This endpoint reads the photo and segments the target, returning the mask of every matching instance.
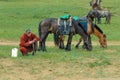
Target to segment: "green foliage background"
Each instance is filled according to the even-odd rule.
[[[26,28],[31,28],[34,33],[38,34],[38,25],[39,23],[42,19],[56,17],[56,18],[60,17],[60,16],[65,14],[66,12],[71,14],[73,16],[77,16],[81,17],[87,14],[91,8],[89,4],[90,1],[88,0],[76,0],[78,1],[72,0],[36,0],[0,0],[0,39],[5,39],[9,40],[18,41],[20,36],[23,34]],[[105,19],[103,17],[102,22],[102,24],[98,25],[103,31],[107,36],[108,40],[113,40],[117,41],[120,40],[120,37],[117,37],[120,35],[119,31],[120,29],[119,25],[120,25],[119,21],[120,15],[120,10],[119,12],[120,7],[119,5],[120,1],[118,0],[110,1],[112,0],[109,0],[101,2],[101,6],[106,9],[110,10],[110,11],[112,14],[113,15],[111,20],[111,24],[109,25],[104,24]],[[48,39],[48,40],[52,40],[52,36],[51,35]],[[96,40],[96,38],[94,37],[91,39]],[[75,39],[76,41],[76,38]]]

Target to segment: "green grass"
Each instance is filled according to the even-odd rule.
[[[3,80],[7,79],[12,80],[9,76],[10,73],[13,76],[17,76],[12,79],[17,79],[22,78],[28,80],[23,76],[25,71],[27,75],[31,76],[31,78],[37,80],[36,78],[47,80],[51,80],[55,79],[53,78],[54,76],[59,77],[63,77],[63,80],[65,77],[70,78],[72,78],[77,75],[77,76],[81,74],[82,78],[114,78],[118,78],[120,74],[119,73],[119,69],[120,63],[119,65],[120,59],[120,50],[118,46],[110,46],[106,49],[101,48],[95,45],[93,50],[89,52],[80,48],[79,49],[75,49],[73,45],[72,47],[72,51],[69,51],[61,50],[56,47],[47,47],[48,52],[37,52],[33,57],[31,53],[27,56],[25,56],[23,57],[20,52],[19,50],[18,53],[18,57],[16,58],[12,58],[11,55],[11,50],[13,47],[17,47],[18,48],[17,46],[0,46],[1,47],[0,52],[0,60],[2,61],[0,65],[0,69],[1,79]],[[6,77],[3,78],[2,75],[3,75],[6,74]],[[20,76],[19,73],[20,72],[23,77]],[[38,74],[40,75],[35,77],[33,76],[38,75]],[[90,74],[93,73],[95,74]],[[109,69],[110,67],[110,71]],[[73,79],[69,79],[71,80]],[[67,72],[64,72],[65,71]],[[52,76],[49,76],[50,75]]]
[[[35,1],[29,0],[18,0],[20,1],[12,0],[4,0],[0,1],[0,29],[1,27],[0,32],[0,39],[5,39],[18,41],[20,36],[23,34],[26,28],[31,28],[34,33],[37,34],[38,34],[38,25],[41,20],[45,18],[57,17],[57,18],[64,14],[67,12],[71,14],[73,16],[77,16],[81,17],[87,14],[91,8],[89,5],[89,1],[87,0],[76,1],[62,0],[61,1],[57,0],[54,1],[50,0],[40,0],[42,1],[36,0]],[[99,26],[107,36],[108,38],[108,40],[120,40],[120,38],[116,36],[118,36],[120,35],[119,30],[120,29],[119,26],[120,11],[119,10],[119,0],[112,1],[110,0],[106,0],[108,1],[103,1],[101,5],[103,7],[108,8],[113,15],[111,20],[111,24],[109,25],[104,24],[104,19],[102,20],[102,24],[99,25]],[[49,39],[48,37],[48,40],[51,40],[51,38]],[[108,4],[110,5],[105,5]],[[50,37],[52,37],[51,35]]]

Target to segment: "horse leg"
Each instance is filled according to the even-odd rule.
[[[46,49],[45,40],[42,42],[42,51],[48,51]]]
[[[101,19],[102,18],[98,17],[98,24],[101,24]]]
[[[37,50],[41,51],[39,50],[46,51],[46,49],[45,42],[48,35],[48,33],[44,34],[42,34],[40,38],[39,45],[39,49]]]
[[[42,49],[42,42],[40,40],[39,43],[38,51],[41,51]]]
[[[108,15],[106,18],[106,23],[109,24],[110,24],[110,17]]]
[[[89,51],[93,50],[92,49],[92,47],[91,38],[89,34],[89,38],[88,36],[89,40],[84,41],[84,43],[82,47],[83,49],[87,49]],[[87,43],[90,43],[88,46]]]
[[[62,35],[60,37],[60,44],[59,48],[62,49],[64,49],[64,37],[66,36]]]
[[[80,41],[76,44],[75,48],[78,48],[82,40],[82,36],[79,40]]]
[[[42,51],[47,51],[46,48],[46,44],[45,44],[47,36],[48,36],[49,32],[45,34],[42,42]]]
[[[69,33],[69,35],[66,47],[65,49],[68,51],[72,50],[71,49],[71,45],[73,34],[72,32],[70,35]]]

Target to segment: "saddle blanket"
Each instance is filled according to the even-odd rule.
[[[73,19],[79,22],[83,27],[86,32],[88,31],[88,21],[86,17],[86,16],[79,18],[78,16],[74,16]]]
[[[70,32],[70,22],[69,22],[62,20],[60,22],[60,29],[59,27],[60,31],[60,34],[68,35]]]

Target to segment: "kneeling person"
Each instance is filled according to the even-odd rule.
[[[20,42],[19,47],[20,45],[20,50],[23,56],[28,54],[28,52],[30,52],[35,51],[34,50],[35,48],[35,44],[37,47],[37,41],[39,41],[39,38],[33,33],[32,33],[30,29],[27,29],[24,34],[20,37]],[[34,56],[34,52],[33,53]]]

